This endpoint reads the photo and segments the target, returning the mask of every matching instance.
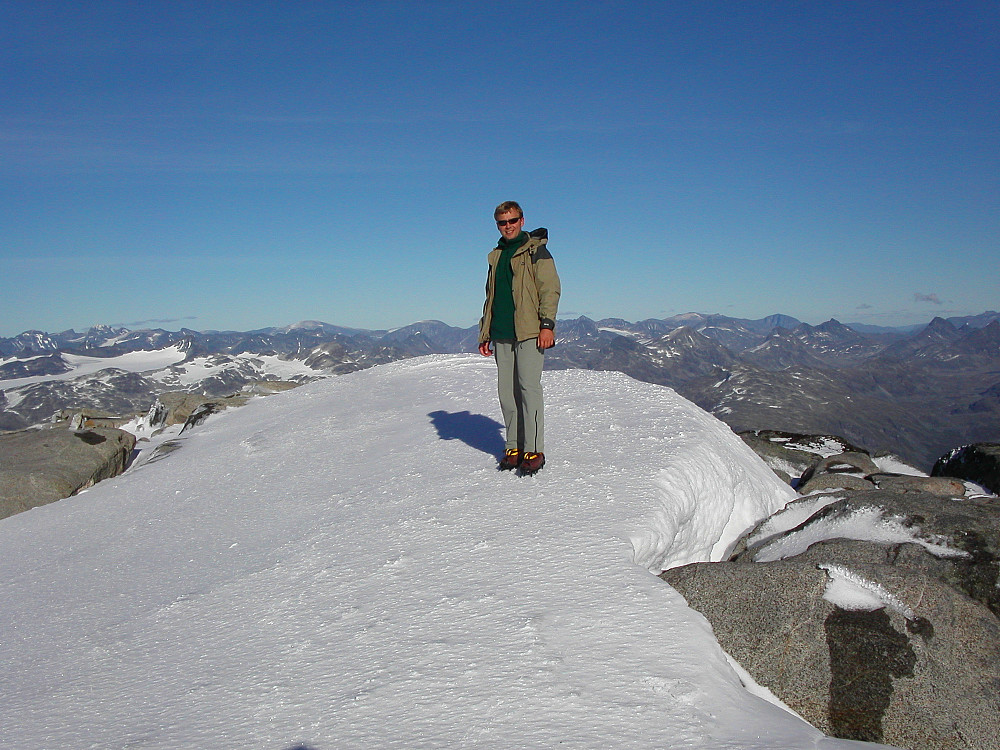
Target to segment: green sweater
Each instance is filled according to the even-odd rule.
[[[528,234],[522,231],[517,237],[509,241],[503,238],[499,240],[498,246],[501,250],[501,255],[496,268],[495,285],[490,332],[490,340],[517,340],[514,321],[515,308],[513,293],[513,272],[511,264],[511,260],[516,250],[522,246],[528,239]]]

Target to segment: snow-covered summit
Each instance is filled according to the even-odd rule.
[[[480,357],[439,355],[394,363],[314,383],[215,417],[183,440],[183,448],[80,495],[0,521],[0,658],[0,724],[10,747],[249,747],[272,748],[424,747],[847,748],[858,744],[829,739],[791,714],[745,690],[704,620],[650,570],[722,556],[738,535],[793,496],[727,427],[668,389],[607,372],[546,372],[548,466],[533,479],[496,472],[494,457],[502,448],[493,363]]]

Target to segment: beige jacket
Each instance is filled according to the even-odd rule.
[[[513,289],[515,312],[515,331],[518,341],[537,337],[542,327],[554,330],[558,303],[561,291],[560,281],[552,257],[547,248],[547,229],[539,228],[530,232],[528,241],[517,250],[511,260],[513,275]],[[495,285],[495,270],[502,250],[497,246],[488,255],[488,275],[486,285],[486,300],[479,328],[479,343],[489,340]]]

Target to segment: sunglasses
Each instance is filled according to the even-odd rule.
[[[515,219],[497,220],[496,223],[498,227],[504,227],[510,224],[510,225],[515,224],[520,221],[524,217],[519,217]]]

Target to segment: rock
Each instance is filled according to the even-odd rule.
[[[894,492],[920,492],[947,498],[959,498],[965,495],[966,489],[963,481],[947,477],[928,477],[887,473],[878,473],[867,476],[867,480],[874,483],[879,489]]]
[[[844,473],[833,473],[814,476],[803,484],[798,485],[798,492],[803,495],[807,495],[839,489],[847,489],[861,491],[876,490],[875,484],[856,475]]]
[[[215,397],[199,393],[177,392],[167,392],[160,394],[146,416],[146,422],[152,427],[165,427],[183,423],[182,431],[202,422],[208,415],[233,407],[244,406],[253,396],[265,396],[289,390],[302,384],[294,381],[258,380],[246,384],[240,392],[225,396]]]
[[[201,404],[194,409],[186,419],[182,428],[181,433],[203,423],[208,417],[225,407],[214,401],[208,401]]]
[[[872,556],[867,560],[902,567],[906,564],[924,574],[931,574],[988,607],[1000,618],[1000,567],[1000,506],[985,500],[942,500],[939,496],[923,493],[899,493],[877,490],[857,493],[840,493],[831,502],[815,499],[819,508],[805,520],[801,520],[800,505],[791,504],[785,508],[792,521],[782,524],[782,510],[747,536],[747,543],[736,547],[743,550],[732,558],[740,562],[764,562],[804,555],[816,542],[826,539],[858,539],[872,548]],[[914,563],[919,558],[899,558],[898,548],[908,542],[919,545],[939,562],[932,567],[925,561]],[[828,562],[854,564],[855,558],[829,558]]]
[[[65,409],[54,415],[53,422],[60,423],[65,423],[74,429],[82,429],[98,427],[110,427],[117,428],[131,420],[134,415],[124,416],[112,415],[104,412],[78,409]]]
[[[782,469],[771,467],[772,472],[785,484],[792,485],[795,481],[792,476]]]
[[[832,435],[809,435],[773,430],[752,430],[738,433],[742,440],[754,450],[775,473],[782,472],[794,478],[799,478],[816,463],[817,458],[834,453],[854,452],[863,453],[864,451],[843,438]]]
[[[157,401],[151,408],[147,420],[151,426],[169,426],[177,424],[186,424],[191,416],[198,411],[203,419],[208,408],[211,412],[220,411],[226,408],[244,405],[252,396],[251,394],[235,394],[227,397],[215,398],[196,393],[176,392],[166,392],[158,396]]]
[[[965,489],[960,481],[937,482],[882,473],[869,476],[889,486],[861,491],[840,488],[835,492],[800,497],[764,521],[737,543],[733,557],[725,563],[699,563],[663,572],[662,576],[711,622],[720,644],[760,683],[821,730],[838,737],[930,750],[994,748],[1000,733],[1000,505],[992,498],[943,496],[944,490]],[[840,477],[862,482],[851,474],[819,474],[812,481]]]
[[[861,478],[880,472],[879,468],[867,453],[852,451],[833,455],[822,458],[813,464],[801,477],[801,482],[806,483],[814,476],[826,474],[844,474],[856,476]]]
[[[117,429],[98,427],[71,431],[64,424],[0,435],[0,519],[5,517],[70,496],[102,480],[120,474],[128,465],[136,439],[130,434]]]
[[[970,480],[984,486],[994,493],[1000,494],[1000,443],[976,443],[959,448],[938,459],[931,472],[932,476],[947,476]]]
[[[746,431],[739,433],[739,437],[761,457],[769,467],[776,472],[780,471],[791,477],[800,477],[805,470],[815,462],[816,454],[787,446],[792,439],[791,434],[777,433],[770,431]]]
[[[661,576],[709,620],[722,647],[742,665],[758,683],[765,686],[817,728],[836,737],[884,743],[923,750],[965,748],[969,750],[995,747],[1000,731],[1000,625],[989,609],[933,577],[874,563],[866,566],[856,580],[874,584],[874,590],[890,602],[864,609],[851,609],[824,598],[837,574],[818,568],[814,561],[796,559],[760,564],[698,563],[666,571]]]

